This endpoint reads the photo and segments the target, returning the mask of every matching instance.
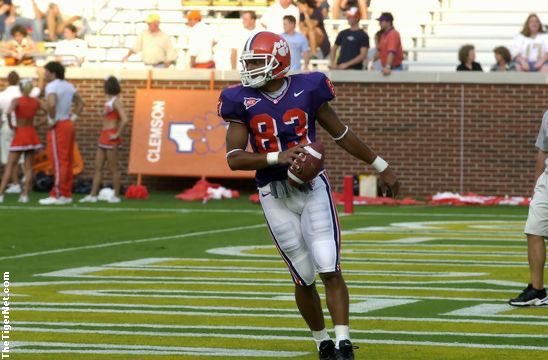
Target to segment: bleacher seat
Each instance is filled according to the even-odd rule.
[[[385,10],[394,13],[396,29],[401,33],[404,50],[407,55],[406,63],[410,71],[453,71],[458,63],[457,54],[460,46],[467,43],[475,44],[477,57],[484,69],[488,69],[494,62],[493,48],[502,45],[509,47],[513,38],[520,30],[529,13],[537,12],[546,25],[548,21],[548,0],[498,0],[492,3],[473,0],[423,0],[419,1],[399,0],[373,0],[369,8],[371,20],[362,20],[361,25],[368,33],[372,40],[379,26],[375,19]],[[273,1],[263,0],[104,0],[105,7],[95,10],[95,18],[89,20],[94,35],[87,37],[90,47],[96,51],[92,58],[98,59],[103,53],[106,63],[115,63],[121,49],[132,46],[138,33],[146,29],[144,21],[147,15],[153,12],[159,14],[162,22],[161,29],[172,37],[184,58],[187,41],[184,12],[191,9],[200,9],[205,16],[203,21],[211,25],[222,40],[216,48],[218,64],[227,63],[226,58],[230,52],[230,38],[241,26],[240,19],[224,19],[228,12],[245,9],[257,11],[259,18]],[[326,19],[324,23],[332,44],[338,32],[348,26],[346,20]],[[183,58],[178,62],[178,66],[188,66]]]

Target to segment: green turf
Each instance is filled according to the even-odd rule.
[[[2,239],[0,254],[0,272],[10,271],[12,333],[17,359],[236,359],[244,357],[272,359],[284,354],[293,359],[313,359],[317,357],[308,332],[294,305],[290,278],[272,244],[259,206],[242,199],[191,203],[176,201],[173,194],[155,194],[147,201],[127,201],[114,205],[104,203],[43,208],[35,204],[20,206],[10,196],[0,208]],[[526,243],[521,231],[528,209],[521,207],[398,207],[358,206],[354,215],[340,217],[343,234],[342,264],[351,294],[351,325],[359,359],[524,359],[544,357],[548,350],[548,308],[518,309],[505,306],[507,299],[517,294],[528,278]],[[245,245],[238,256],[213,254],[207,250]],[[485,304],[487,311],[466,312]],[[419,238],[419,242],[404,242],[408,238]],[[153,258],[147,264],[135,262]]]

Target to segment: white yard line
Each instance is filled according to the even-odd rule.
[[[306,355],[309,352],[285,351],[274,351],[250,349],[210,348],[198,347],[159,346],[141,345],[96,344],[90,343],[70,343],[48,342],[12,342],[14,353],[69,353],[92,354],[124,354],[147,355],[183,355],[206,356],[219,356],[243,358],[250,357],[271,357],[275,358],[280,357],[293,357]],[[28,349],[28,347],[53,348],[59,349]]]
[[[55,307],[54,303],[52,307],[12,306],[16,311],[78,313],[100,313],[119,314],[164,315],[188,317],[188,316],[207,317],[231,317],[240,318],[244,317],[269,318],[283,318],[302,319],[301,315],[297,313],[293,314],[258,313],[254,314],[240,312],[236,313],[232,312],[201,311],[149,310],[111,309],[79,308]],[[415,318],[409,317],[363,316],[365,315],[353,315],[351,319],[362,320],[391,321],[426,322],[451,323],[468,323],[491,324],[535,325],[548,327],[548,321],[540,319],[538,316],[512,316],[522,320],[507,320],[508,316],[495,316],[501,320],[478,319],[436,318],[419,317]],[[542,320],[540,321],[529,321],[528,318]],[[153,306],[157,308],[158,304]],[[246,307],[246,311],[250,310]]]
[[[43,251],[0,257],[0,260],[9,260],[28,257],[56,254],[84,250],[102,248],[115,246],[130,245],[141,243],[176,239],[224,233],[238,231],[247,230],[265,227],[265,224],[256,224],[258,225],[242,226],[224,229],[210,230],[179,234],[167,236],[146,238],[142,239],[122,241],[100,244],[91,245]]]
[[[160,324],[124,323],[104,323],[82,322],[51,322],[29,321],[17,321],[17,325],[30,325],[39,327],[44,330],[44,326],[52,326],[56,327],[63,326],[73,327],[124,328],[164,329],[193,330],[215,330],[219,329],[235,331],[253,331],[276,332],[301,332],[308,335],[310,330],[305,327],[298,328],[294,327],[261,326],[244,326],[220,325],[215,326],[211,325],[174,325],[168,324],[164,325]],[[545,334],[515,333],[489,333],[467,332],[460,332],[442,331],[438,332],[426,331],[410,331],[394,330],[374,329],[368,330],[352,329],[352,334],[375,334],[379,333],[409,335],[459,336],[484,337],[515,338],[545,338]],[[25,326],[17,326],[17,329],[25,330]],[[241,334],[242,338],[247,335]]]
[[[176,208],[151,208],[111,207],[95,207],[77,204],[59,207],[47,206],[28,206],[6,205],[0,205],[0,211],[7,210],[22,210],[45,211],[49,212],[54,211],[81,211],[104,212],[162,212],[185,213],[195,212],[212,213],[250,213],[262,215],[260,208],[256,210],[252,209],[243,209],[231,208],[219,209],[209,208],[205,209],[180,207]],[[524,215],[514,214],[488,214],[480,213],[460,214],[453,212],[438,212],[434,213],[430,212],[397,212],[357,211],[352,215],[363,216],[380,216],[384,217],[397,216],[420,217],[444,217],[453,218],[457,217],[466,218],[474,218],[497,219],[504,218],[525,220],[527,216],[526,211],[524,207]]]

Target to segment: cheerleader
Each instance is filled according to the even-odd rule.
[[[95,169],[91,193],[80,200],[81,203],[88,202],[95,203],[98,199],[97,197],[102,178],[102,170],[105,162],[108,162],[112,177],[112,181],[114,189],[114,195],[105,201],[112,203],[120,203],[120,173],[118,167],[119,152],[118,150],[122,143],[121,134],[128,121],[127,115],[122,103],[118,96],[121,92],[121,88],[118,81],[115,77],[111,76],[104,82],[104,89],[107,99],[104,106],[104,116],[101,133],[98,141],[98,145],[95,162]]]
[[[29,203],[29,194],[32,184],[32,161],[34,152],[42,148],[38,135],[34,126],[34,118],[38,111],[42,108],[40,102],[35,98],[29,96],[34,87],[31,81],[27,81],[20,84],[22,96],[13,100],[7,113],[9,127],[13,129],[13,118],[11,115],[14,111],[16,118],[16,124],[14,137],[9,148],[8,162],[0,184],[0,204],[4,199],[4,194],[9,180],[18,163],[21,155],[24,155],[24,175],[25,179],[22,193],[19,198],[18,203]]]

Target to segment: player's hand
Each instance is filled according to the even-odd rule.
[[[279,164],[285,164],[292,165],[296,164],[298,158],[301,157],[300,158],[304,157],[308,153],[304,148],[305,145],[298,145],[296,146],[291,148],[287,150],[280,153],[278,157],[278,160]]]
[[[391,69],[386,67],[383,67],[382,70],[383,75],[387,76],[391,74]]]
[[[381,173],[379,178],[382,195],[385,197],[390,197],[395,198],[399,192],[400,185],[395,175],[389,166],[386,170]]]

